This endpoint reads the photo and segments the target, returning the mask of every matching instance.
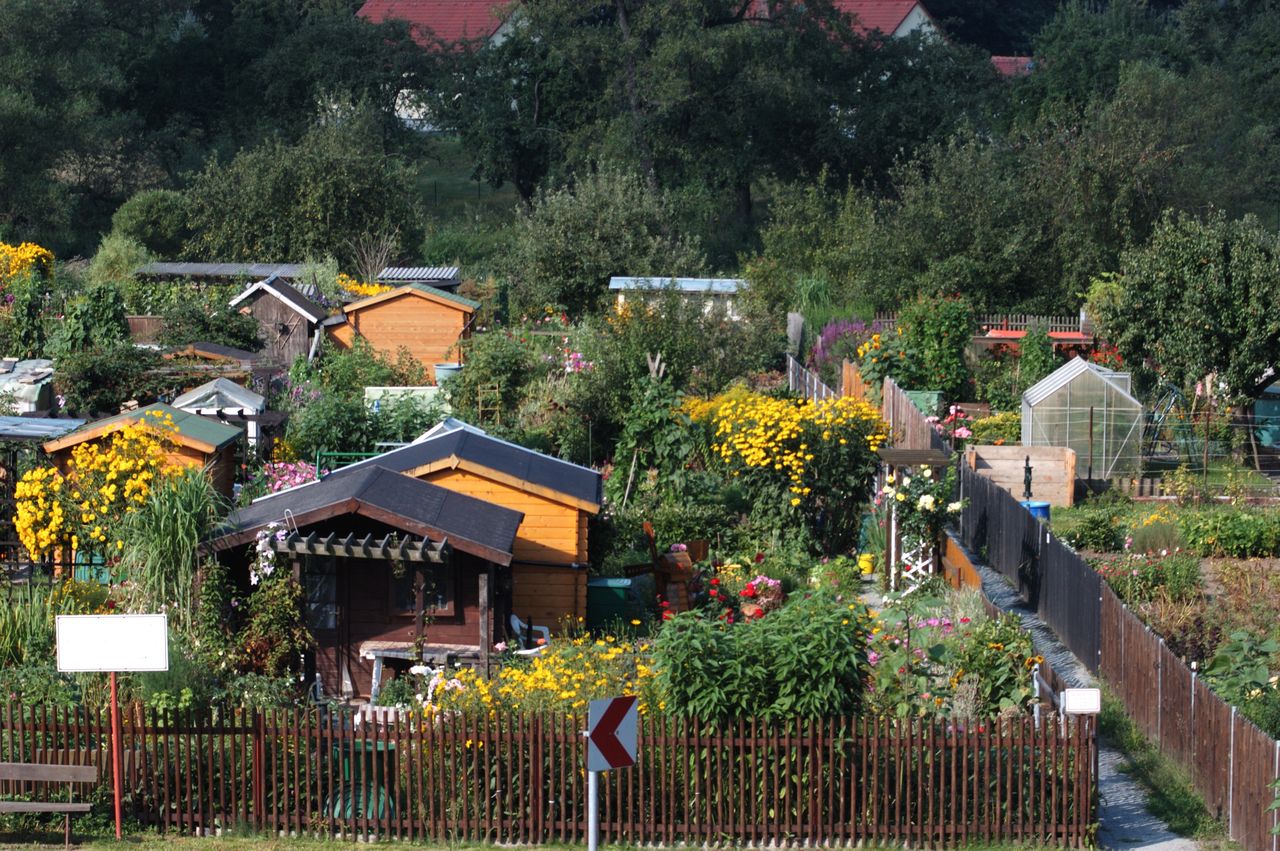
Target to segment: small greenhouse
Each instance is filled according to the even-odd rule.
[[[1088,477],[1091,463],[1093,478],[1135,477],[1140,473],[1144,415],[1142,405],[1132,396],[1130,375],[1106,369],[1077,356],[1023,393],[1022,401],[1021,443],[1028,446],[1067,447],[1075,451],[1077,476]]]

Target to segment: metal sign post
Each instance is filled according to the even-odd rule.
[[[117,671],[168,671],[168,645],[167,616],[163,614],[58,615],[55,622],[57,670],[61,672],[108,672],[110,679],[111,759],[113,780],[115,833],[117,840],[122,839],[122,754],[120,716],[118,702]]]
[[[604,771],[635,765],[637,748],[637,699],[634,695],[592,701],[589,705],[588,729],[584,734],[587,738],[587,760],[588,786],[587,790],[588,836],[588,851],[597,851],[599,839],[599,774]]]

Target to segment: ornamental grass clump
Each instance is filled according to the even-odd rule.
[[[83,442],[73,448],[65,475],[52,466],[38,467],[25,473],[16,486],[15,526],[20,540],[34,560],[42,560],[60,548],[116,556],[124,547],[120,529],[126,516],[142,508],[158,482],[181,471],[166,456],[176,448],[173,417],[157,412],[148,412],[142,420],[127,424],[104,439]]]

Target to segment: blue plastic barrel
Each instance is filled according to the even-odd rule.
[[[1025,508],[1038,520],[1045,523],[1050,522],[1050,503],[1046,501],[1023,501],[1019,503]]]

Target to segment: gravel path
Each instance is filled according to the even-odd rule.
[[[1147,811],[1145,789],[1122,770],[1126,760],[1120,751],[1100,743],[1099,762],[1099,846],[1104,849],[1143,849],[1147,851],[1196,851],[1198,843],[1172,833],[1166,825]],[[1019,616],[1023,625],[1031,634],[1034,647],[1070,687],[1091,687],[1097,684],[1087,669],[1058,639],[1051,629],[1024,605],[1017,593],[1001,575],[975,559],[970,553],[982,581],[984,593],[999,608]]]

